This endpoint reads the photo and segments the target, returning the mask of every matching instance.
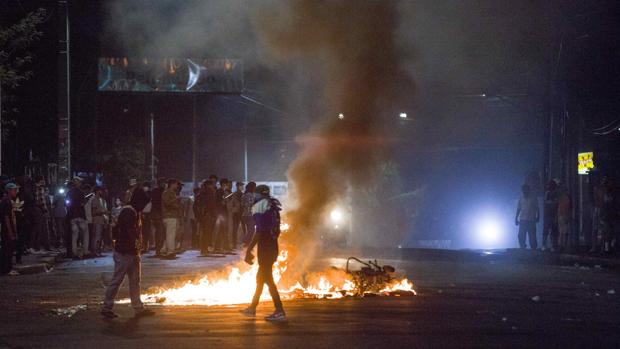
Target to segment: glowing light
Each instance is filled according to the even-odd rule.
[[[59,194],[64,194],[65,193],[65,189],[64,188],[60,188],[58,191]]]
[[[399,115],[400,118],[405,119],[407,118],[407,113],[403,112],[402,111]]]
[[[344,114],[343,113],[339,113],[338,115],[338,119],[342,120],[343,118],[344,120]]]
[[[335,209],[333,209],[330,213],[330,219],[333,221],[331,222],[338,223],[343,221],[344,216],[341,210],[337,208]]]
[[[494,217],[488,216],[490,217],[484,217],[479,224],[478,229],[478,238],[480,242],[486,245],[493,245],[498,243],[501,241],[503,230],[501,223]]]

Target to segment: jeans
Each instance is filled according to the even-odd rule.
[[[88,249],[89,245],[89,235],[88,224],[85,218],[74,218],[69,222],[71,223],[72,239],[72,253],[79,256],[83,256]],[[82,249],[81,254],[78,254],[78,236],[81,236],[82,240]]]
[[[518,236],[519,244],[521,248],[526,248],[526,234],[528,235],[530,248],[533,249],[537,249],[536,225],[536,221],[519,221],[519,229]]]
[[[250,307],[255,309],[258,305],[265,284],[267,285],[275,307],[277,312],[284,312],[281,300],[276,286],[273,278],[272,271],[273,264],[267,264],[263,265],[259,264],[259,266],[256,278],[256,289],[253,297],[252,302]]]
[[[242,217],[242,224],[244,227],[244,236],[242,242],[245,245],[249,245],[255,233],[255,224],[254,220],[252,216],[246,216]]]
[[[103,236],[104,227],[105,225],[101,223],[94,223],[93,226],[93,239],[91,243],[90,250],[92,253],[96,254],[100,254],[102,250]]]
[[[128,276],[130,297],[132,306],[135,310],[140,310],[144,307],[140,297],[141,295],[140,285],[141,277],[141,267],[140,256],[134,255],[122,254],[118,252],[114,252],[113,258],[114,260],[114,274],[112,279],[106,290],[102,309],[105,311],[111,311],[114,305],[114,301],[120,287],[126,275]]]
[[[175,253],[176,247],[176,235],[179,223],[177,218],[164,218],[163,221],[165,227],[166,233],[165,247],[164,248],[166,253],[170,254],[171,253]]]

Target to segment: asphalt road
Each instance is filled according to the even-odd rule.
[[[602,268],[522,263],[481,258],[466,261],[456,260],[442,252],[427,260],[383,260],[394,265],[414,282],[419,295],[412,297],[377,297],[358,299],[285,301],[285,305],[289,318],[287,323],[275,324],[242,317],[237,311],[244,306],[158,306],[154,317],[135,319],[128,305],[119,305],[115,309],[122,317],[114,320],[103,320],[98,312],[103,292],[102,281],[111,270],[111,257],[62,264],[49,273],[0,278],[0,347],[83,348],[179,348],[202,347],[233,348],[323,348],[502,347],[549,347],[620,348],[620,278],[617,271]],[[144,258],[143,283],[145,288],[172,283],[201,275],[207,270],[215,270],[233,261],[233,257],[222,259],[193,258],[190,252],[174,262]],[[87,309],[79,311],[72,317],[51,314],[51,309],[86,304]],[[272,310],[271,303],[261,303],[258,315],[266,315]],[[125,284],[120,296],[127,297]]]

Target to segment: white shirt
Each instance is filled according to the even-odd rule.
[[[538,198],[531,196],[529,197],[520,197],[518,204],[518,209],[520,209],[520,213],[518,219],[520,221],[536,221],[539,211]]]

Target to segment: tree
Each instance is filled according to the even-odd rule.
[[[14,24],[6,28],[0,28],[0,82],[2,90],[2,119],[3,123],[13,124],[18,111],[14,106],[15,97],[12,94],[15,89],[33,76],[29,66],[33,59],[33,55],[31,51],[32,45],[39,40],[43,36],[43,32],[39,30],[39,27],[45,20],[46,9],[39,8]]]
[[[144,178],[144,173],[146,156],[144,142],[137,137],[125,136],[126,137],[118,136],[106,150],[102,155],[101,168],[100,168],[103,173],[103,180],[105,184],[112,193],[118,193],[126,188],[129,179],[134,178]]]

